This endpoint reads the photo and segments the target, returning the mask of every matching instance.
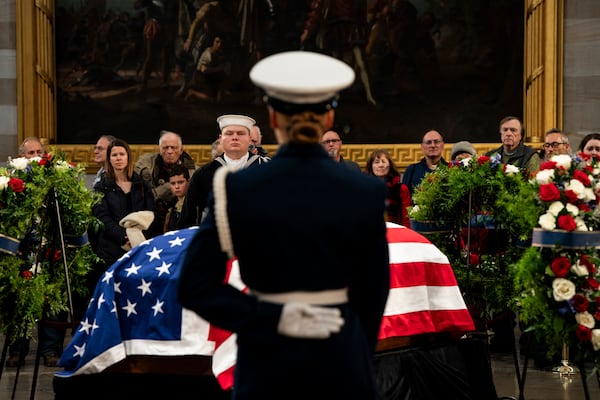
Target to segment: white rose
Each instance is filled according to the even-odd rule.
[[[598,176],[600,173],[600,168],[596,167],[594,169],[593,167],[592,175],[594,176]]]
[[[42,157],[38,156],[36,156],[29,159],[29,161],[30,163],[34,161],[39,163],[42,159]]]
[[[558,167],[562,167],[567,170],[569,170],[571,166],[572,160],[571,155],[562,154],[560,155],[556,155],[551,158],[551,161],[556,162]]]
[[[579,208],[573,204],[567,203],[566,205],[566,209],[568,213],[575,217],[576,216],[579,214]]]
[[[541,184],[546,184],[552,182],[555,173],[554,169],[542,169],[544,170],[540,170],[535,176],[535,179],[538,184],[543,185]]]
[[[8,186],[8,182],[10,181],[10,178],[6,176],[0,176],[0,191],[1,191],[5,190]]]
[[[571,299],[575,295],[576,289],[575,284],[567,279],[561,278],[554,279],[552,284],[553,292],[553,296],[556,301],[567,301]]]
[[[470,161],[471,161],[471,157],[468,157],[461,159],[459,162],[461,165],[465,167],[468,166]]]
[[[28,167],[29,163],[28,159],[24,157],[20,157],[18,158],[12,159],[8,161],[9,166],[17,170],[24,170]]]
[[[506,164],[506,167],[504,172],[508,175],[512,175],[519,174],[520,172],[519,168],[511,164]]]
[[[592,336],[591,340],[594,350],[596,351],[600,350],[600,329],[592,329]]]
[[[583,201],[588,202],[594,201],[596,198],[596,196],[592,188],[585,188],[584,190],[583,197]]]
[[[560,212],[564,209],[564,205],[563,203],[559,201],[555,201],[549,206],[547,212],[551,214],[556,217],[557,216],[558,216]]]
[[[566,190],[571,190],[577,195],[578,199],[583,199],[584,197],[584,192],[585,188],[583,184],[579,181],[574,179],[571,179],[570,181],[565,187]]]
[[[594,328],[595,324],[595,320],[593,316],[593,315],[586,311],[578,313],[575,314],[575,318],[578,324],[582,325],[590,329]]]
[[[577,262],[571,266],[570,270],[578,276],[588,276],[589,272],[586,266],[581,264],[580,263],[578,259]]]
[[[589,231],[589,230],[586,224],[582,218],[581,217],[578,217],[574,218],[576,225],[576,230],[579,231]]]
[[[56,167],[54,167],[58,170],[62,170],[63,171],[72,168],[70,164],[67,162],[63,160],[61,160],[56,163]]]
[[[550,213],[546,213],[539,217],[538,222],[542,229],[547,230],[552,230],[556,228],[556,220],[555,216]]]
[[[419,212],[419,207],[420,206],[416,205],[412,207],[409,212],[409,215],[413,216],[415,213]]]

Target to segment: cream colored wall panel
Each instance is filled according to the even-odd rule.
[[[576,76],[600,75],[600,71],[597,66],[600,65],[600,19],[580,19],[576,20],[567,20],[565,24],[565,58],[568,62],[565,63],[564,70],[565,77]]]
[[[8,135],[17,133],[17,105],[0,105],[0,135]]]

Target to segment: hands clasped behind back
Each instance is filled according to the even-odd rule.
[[[331,336],[331,334],[339,332],[344,322],[339,309],[335,308],[312,305],[305,303],[291,302],[284,304],[278,325],[278,332],[282,335],[296,338],[315,339],[325,339]]]

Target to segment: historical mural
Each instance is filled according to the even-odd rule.
[[[225,113],[245,113],[255,118],[264,130],[264,143],[274,143],[261,93],[249,82],[248,71],[257,60],[270,54],[291,50],[324,52],[344,60],[356,69],[356,81],[352,87],[341,94],[336,124],[346,143],[415,143],[429,127],[441,130],[447,141],[498,142],[497,123],[505,115],[522,116],[523,5],[520,0],[292,0],[56,0],[56,46],[59,143],[94,143],[100,133],[110,133],[134,143],[155,143],[162,128],[179,132],[186,143],[209,144],[217,135],[216,116]]]

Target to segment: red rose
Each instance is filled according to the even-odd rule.
[[[469,256],[469,265],[479,265],[479,261],[480,259],[478,255],[473,253],[470,253]]]
[[[576,330],[576,334],[579,340],[582,341],[590,341],[592,336],[591,329],[588,328],[582,325],[578,325],[577,329]]]
[[[45,158],[43,158],[39,160],[39,164],[40,166],[44,166],[48,165],[48,160]]]
[[[21,272],[22,277],[28,280],[32,278],[33,274],[31,271],[27,270]]]
[[[56,250],[52,248],[48,248],[46,251],[45,256],[46,259],[51,259],[56,262],[57,261],[59,261],[61,257],[61,251],[57,249]]]
[[[591,154],[588,154],[581,152],[577,154],[585,161],[591,160],[592,156]]]
[[[540,185],[540,198],[542,201],[549,202],[560,200],[560,192],[556,185],[552,183],[548,183],[550,184],[544,184]]]
[[[591,208],[585,203],[579,203],[577,206],[579,210],[583,211],[584,212],[590,212],[591,210]]]
[[[587,174],[580,170],[575,170],[573,176],[573,178],[581,182],[584,186],[589,187],[591,184],[589,177]]]
[[[565,215],[560,215],[557,219],[557,224],[560,229],[563,229],[569,231],[573,231],[575,230],[577,226],[573,217],[569,214]]]
[[[568,202],[572,204],[576,203],[578,200],[577,194],[572,190],[570,188],[569,190],[565,190],[564,194]]]
[[[591,274],[593,274],[595,271],[595,266],[590,260],[588,255],[586,254],[582,254],[580,259],[579,262],[582,265],[586,266],[586,267]],[[595,300],[600,301],[600,297]]]
[[[12,191],[16,193],[20,193],[23,192],[24,188],[24,183],[21,179],[17,178],[10,178],[8,185],[12,190]]]
[[[545,161],[547,162],[543,162],[540,166],[540,170],[551,169],[555,169],[557,164],[555,161]]]
[[[488,156],[482,155],[484,156],[479,156],[477,159],[478,165],[482,165],[489,161],[490,159],[490,157]]]
[[[588,310],[589,302],[586,297],[580,294],[575,294],[572,299],[572,303],[574,308],[577,312],[583,312]]]
[[[590,288],[595,291],[600,287],[600,285],[596,279],[591,277],[588,277],[586,280],[587,286],[588,284]]]
[[[563,256],[559,256],[552,261],[551,265],[551,269],[555,276],[559,278],[563,278],[567,275],[570,270],[571,264],[568,258]]]

